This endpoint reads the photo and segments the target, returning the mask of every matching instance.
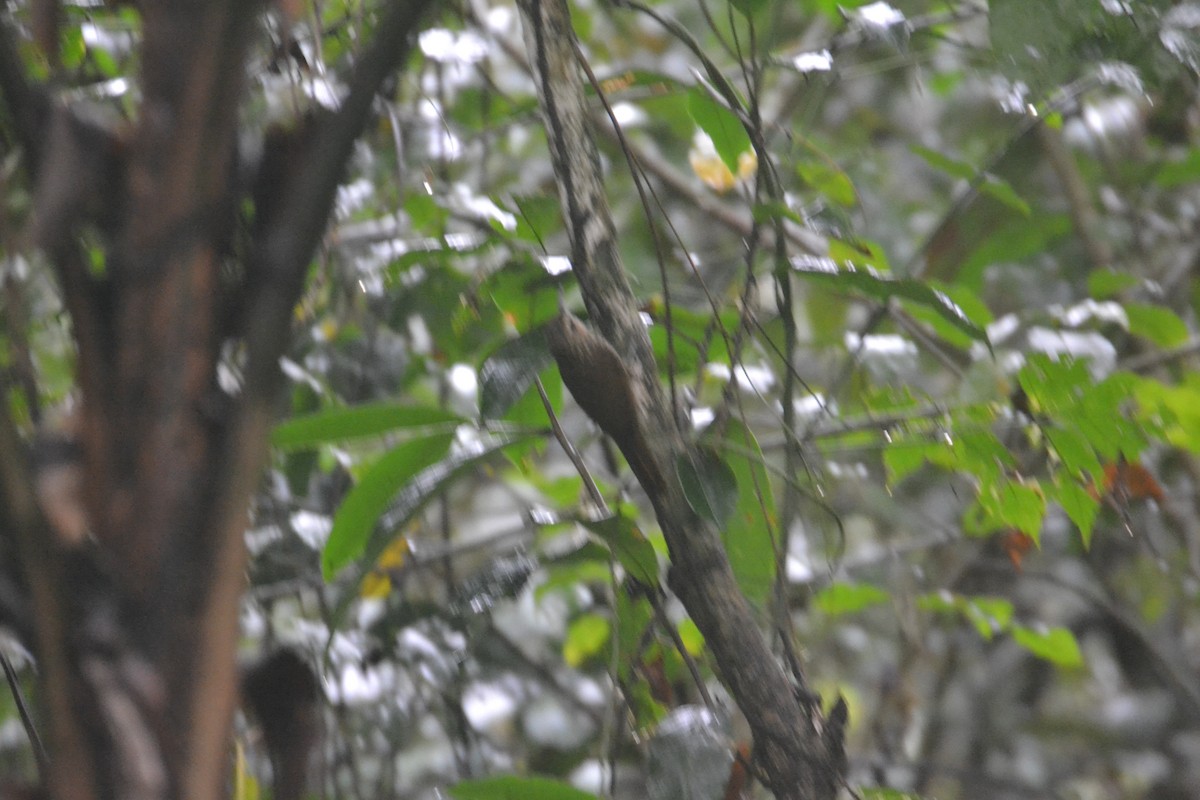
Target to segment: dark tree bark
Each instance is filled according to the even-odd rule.
[[[374,40],[355,64],[349,92],[338,111],[314,114],[285,137],[269,140],[272,181],[253,188],[239,183],[236,146],[248,51],[263,4],[241,0],[145,0],[137,5],[142,15],[141,103],[135,118],[123,126],[107,126],[28,78],[16,50],[17,33],[10,20],[0,20],[0,91],[8,140],[19,144],[36,201],[28,238],[42,248],[56,272],[78,351],[79,412],[74,423],[79,492],[40,495],[35,461],[5,408],[0,411],[0,522],[20,560],[39,672],[49,746],[48,792],[63,800],[221,797],[228,777],[229,728],[237,697],[235,643],[246,556],[242,542],[248,504],[261,467],[294,307],[354,140],[366,124],[377,87],[405,58],[427,0],[409,0],[384,6]],[[248,196],[259,208],[238,286],[227,286],[233,225]],[[244,386],[228,397],[215,381],[219,353],[235,339],[246,356]],[[77,235],[85,229],[97,231],[105,256],[100,275],[86,262]]]

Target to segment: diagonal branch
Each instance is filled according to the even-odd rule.
[[[627,382],[635,419],[627,424],[616,418],[597,421],[617,442],[651,499],[668,545],[672,562],[671,585],[705,636],[727,684],[749,722],[755,736],[756,757],[777,797],[798,800],[830,800],[842,781],[841,741],[820,732],[825,721],[803,687],[794,687],[771,652],[735,582],[716,530],[692,511],[675,476],[676,459],[690,455],[690,446],[681,432],[659,382],[656,364],[617,250],[615,229],[602,183],[598,153],[590,129],[574,48],[574,34],[564,0],[519,0],[528,50],[571,244],[572,264],[593,324],[608,343],[602,347],[575,321],[562,321],[562,339],[555,355],[568,386]],[[625,367],[606,377],[588,378],[587,354],[606,353],[609,344]],[[591,397],[585,409],[604,404]]]

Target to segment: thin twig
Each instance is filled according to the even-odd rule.
[[[16,672],[7,653],[4,648],[0,646],[0,662],[17,708],[23,726],[33,749],[36,761],[41,785],[47,785],[49,773],[49,758],[30,712]]]

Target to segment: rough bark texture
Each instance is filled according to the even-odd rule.
[[[0,18],[0,101],[35,192],[34,217],[27,240],[40,246],[55,269],[78,349],[79,411],[68,433],[78,441],[78,496],[49,500],[17,428],[0,406],[0,527],[22,562],[27,607],[39,668],[51,763],[46,790],[60,800],[181,798],[215,800],[224,794],[228,774],[229,730],[238,690],[235,655],[239,598],[244,584],[246,511],[263,459],[295,303],[355,138],[366,124],[377,87],[405,59],[427,0],[390,4],[357,63],[342,108],[313,115],[285,136],[267,141],[271,181],[255,188],[239,184],[236,145],[248,50],[263,4],[241,0],[146,0],[137,5],[142,17],[140,104],[135,120],[118,124],[100,122],[85,107],[56,100],[49,87],[30,82],[18,54],[11,20]],[[234,287],[227,286],[232,226],[247,196],[258,204],[252,242]],[[246,353],[244,387],[228,397],[215,381],[219,353],[232,342]],[[86,262],[77,235],[86,228],[97,231],[105,253],[100,274]]]
[[[632,385],[637,420],[631,429],[643,435],[613,435],[630,464],[640,464],[636,476],[675,476],[675,461],[692,446],[682,434],[660,384],[653,354],[617,251],[615,231],[602,184],[598,152],[590,132],[569,13],[564,0],[519,0],[529,61],[532,66],[570,240],[572,264],[589,314],[589,321],[617,354]],[[828,725],[806,687],[793,684],[775,658],[736,584],[716,530],[692,511],[676,478],[645,486],[671,552],[671,585],[704,635],[723,678],[749,722],[755,738],[755,760],[776,797],[800,800],[831,800],[843,780],[844,759],[841,755],[840,724]],[[561,348],[557,356],[561,368],[566,353],[565,383],[574,391],[567,373],[585,370],[572,360],[602,348]],[[586,336],[576,331],[576,341]]]

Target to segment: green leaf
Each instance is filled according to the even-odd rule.
[[[582,521],[584,526],[599,537],[609,548],[613,555],[631,577],[646,586],[658,586],[659,565],[656,551],[631,518],[619,514],[597,521]]]
[[[864,800],[923,800],[922,796],[914,793],[904,792],[892,789],[882,788],[859,788],[858,792]]]
[[[736,477],[731,469],[712,448],[701,445],[694,449],[694,457],[689,454],[681,454],[677,462],[678,473],[685,497],[694,512],[719,527],[723,527],[735,510],[738,498],[738,487]]]
[[[644,634],[652,623],[654,615],[653,608],[645,593],[618,590],[615,594],[615,604],[616,644],[620,658],[617,662],[618,674],[622,681],[629,681],[632,677],[635,660],[633,656],[641,649]]]
[[[677,627],[677,631],[686,651],[694,657],[698,657],[703,653],[705,642],[703,635],[693,620],[689,617],[682,620]]]
[[[768,6],[770,0],[729,0],[732,6],[747,19],[752,19],[761,11]]]
[[[1139,277],[1133,274],[1108,270],[1095,270],[1088,275],[1088,291],[1093,298],[1101,300],[1110,299],[1131,288],[1138,285],[1141,281]]]
[[[333,527],[322,553],[322,571],[326,580],[331,579],[335,573],[362,553],[374,527],[392,497],[419,473],[444,456],[454,438],[454,432],[449,432],[415,439],[402,443],[381,457],[364,475],[343,501],[334,518]]]
[[[1040,539],[1041,525],[1045,510],[1045,498],[1038,485],[1003,478],[994,482],[987,482],[982,485],[975,502],[968,508],[964,518],[964,527],[967,533],[974,535],[983,535],[1006,529],[1015,529],[1033,538],[1036,544]]]
[[[1091,383],[1091,379],[1085,362],[1072,358],[1053,360],[1044,354],[1030,354],[1016,379],[1027,396],[1031,409],[1036,413],[1044,413],[1057,418],[1076,409]]]
[[[457,800],[599,800],[596,796],[578,789],[564,782],[536,776],[523,777],[511,776],[500,776],[475,780],[463,781],[448,789],[448,793]]]
[[[1148,340],[1159,347],[1175,347],[1187,341],[1189,334],[1187,326],[1175,313],[1161,306],[1128,303],[1124,306],[1128,320],[1130,333]]]
[[[517,219],[516,237],[543,247],[552,235],[562,229],[562,212],[557,196],[549,194],[517,196],[512,200],[518,210]]]
[[[871,584],[834,583],[819,592],[815,598],[816,606],[824,613],[830,615],[838,615],[854,613],[869,607],[889,602],[890,596],[887,592]]]
[[[321,444],[355,438],[376,435],[395,430],[421,428],[451,429],[465,421],[462,417],[436,407],[382,403],[350,407],[327,409],[288,420],[276,427],[271,436],[271,445],[283,449],[311,448]]]
[[[857,193],[849,176],[834,163],[824,160],[800,162],[795,169],[801,179],[827,199],[838,205],[848,208],[857,206]]]
[[[1014,610],[1011,602],[1001,598],[977,597],[962,597],[960,607],[963,614],[972,624],[981,637],[987,640],[991,640],[993,636],[1008,629],[1012,621]]]
[[[944,285],[937,282],[930,282],[931,287],[942,292],[976,325],[984,330],[993,320],[993,315],[981,299],[967,287],[958,285]],[[966,349],[972,344],[974,338],[964,335],[956,326],[949,323],[936,311],[926,306],[905,302],[905,309],[916,319],[930,326],[937,335],[953,346]]]
[[[998,225],[989,227],[984,231],[982,240],[976,241],[960,268],[958,281],[965,281],[976,289],[985,268],[1000,262],[1021,263],[1043,253],[1058,239],[1070,234],[1073,230],[1070,218],[1065,214],[1038,213],[1027,216],[1011,216]]]
[[[952,325],[975,341],[987,343],[986,332],[969,318],[958,305],[953,302],[943,293],[933,288],[927,283],[912,279],[896,278],[881,273],[869,267],[858,267],[850,263],[840,268],[832,259],[806,256],[800,256],[792,260],[792,265],[795,272],[807,280],[840,291],[861,294],[880,301],[887,301],[894,297],[910,301],[931,309]]]
[[[502,267],[491,274],[477,287],[476,294],[481,299],[480,306],[487,302],[500,312],[506,326],[515,326],[520,330],[529,331],[549,320],[558,313],[560,288],[573,277],[570,272],[559,275],[551,275],[540,262],[528,257],[512,257]]]
[[[912,145],[909,150],[923,159],[932,167],[952,177],[969,181],[974,179],[977,174],[977,168],[965,162],[955,159],[931,149],[917,145]]]
[[[1029,204],[1019,196],[1009,183],[994,176],[988,175],[980,188],[981,192],[1026,217],[1032,215],[1032,210]]]
[[[688,94],[688,110],[696,125],[709,136],[719,156],[734,175],[738,175],[738,161],[740,154],[751,149],[749,136],[736,114],[717,102],[701,87],[693,87]]]
[[[950,449],[942,442],[931,442],[917,436],[894,436],[883,452],[884,465],[888,475],[888,484],[893,487],[928,461],[932,463],[939,463],[941,455]]]
[[[480,368],[480,409],[483,419],[496,419],[502,417],[530,388],[539,374],[550,365],[552,358],[547,349],[543,329],[539,328],[517,338],[509,340],[487,358]]]
[[[1051,487],[1054,499],[1058,501],[1069,518],[1079,529],[1084,547],[1089,549],[1094,525],[1100,506],[1100,500],[1074,479],[1060,476]]]
[[[611,623],[607,617],[599,614],[589,613],[580,616],[570,623],[563,644],[563,656],[567,667],[578,668],[589,660],[601,654],[608,644],[611,634]]]
[[[1011,633],[1015,641],[1035,655],[1062,667],[1080,667],[1084,662],[1076,639],[1069,629],[1056,627],[1043,631],[1038,631],[1028,627],[1015,625]]]
[[[860,237],[849,239],[835,237],[829,240],[828,256],[837,264],[852,264],[858,266],[863,265],[874,268],[884,274],[890,273],[891,267],[885,251],[878,242]]]
[[[760,607],[764,607],[770,596],[777,569],[775,553],[776,509],[771,486],[758,443],[752,432],[739,419],[726,422],[723,442],[726,446],[726,462],[735,476],[738,493],[735,511],[720,532],[738,585],[747,598]]]
[[[921,157],[933,167],[953,177],[968,181],[976,181],[979,177],[979,170],[974,166],[921,146],[912,146],[912,151]],[[1029,206],[1006,181],[990,174],[985,176],[979,186],[980,191],[1025,216],[1032,212]]]
[[[1100,476],[1102,471],[1100,460],[1089,440],[1074,426],[1067,424],[1060,426],[1046,426],[1043,430],[1055,453],[1075,480],[1084,481],[1090,478],[1094,479]]]
[[[996,634],[1009,630],[1014,614],[1014,610],[1011,602],[1002,598],[980,597],[967,597],[945,591],[922,595],[918,600],[918,607],[931,611],[960,614],[970,622],[982,638],[990,641]]]
[[[381,555],[425,504],[437,496],[462,473],[488,459],[498,452],[534,438],[533,434],[491,436],[475,447],[455,452],[420,472],[415,478],[406,483],[377,524],[359,555],[343,559],[336,569],[357,557],[359,566],[332,614],[330,626],[331,635],[340,626],[350,606],[356,600],[358,587]],[[329,570],[324,572],[327,577],[335,570]]]

